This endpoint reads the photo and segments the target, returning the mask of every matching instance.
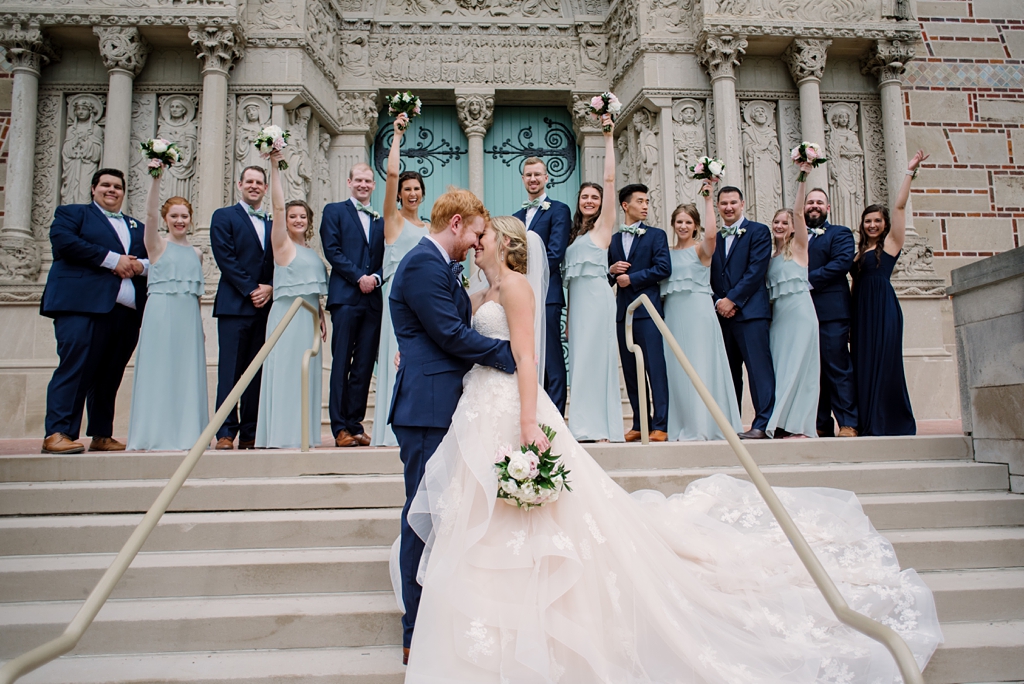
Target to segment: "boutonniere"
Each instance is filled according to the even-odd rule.
[[[809,231],[814,234],[814,235],[819,236],[823,235],[825,231],[825,227],[820,227],[818,228],[810,228]]]
[[[736,231],[736,236],[739,237],[743,235],[746,231],[748,229],[742,228],[738,228]]]
[[[470,282],[468,278],[465,274],[460,275],[462,287],[467,289],[469,288]]]
[[[540,208],[545,211],[549,209],[551,207],[551,203],[549,201],[545,201],[541,203]]]
[[[136,221],[134,219],[130,218],[128,220],[129,225],[131,229],[137,229],[138,225]]]

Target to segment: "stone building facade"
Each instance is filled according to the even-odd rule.
[[[951,317],[944,289],[951,266],[1019,245],[1024,200],[1024,25],[1024,8],[1014,0],[795,0],[232,0],[0,0],[0,43],[6,59],[0,85],[0,180],[3,186],[3,222],[0,228],[0,437],[41,435],[46,385],[56,361],[51,324],[36,312],[50,262],[47,230],[57,203],[86,201],[89,175],[102,164],[129,172],[127,210],[141,217],[145,177],[138,141],[157,135],[176,140],[187,154],[171,172],[166,191],[190,197],[196,209],[194,242],[204,249],[208,293],[217,280],[207,232],[212,211],[235,200],[233,176],[255,159],[251,139],[268,122],[292,130],[286,194],[307,198],[315,209],[346,196],[344,180],[352,163],[372,160],[384,94],[410,87],[431,107],[449,107],[466,141],[443,153],[463,165],[468,187],[483,198],[496,176],[487,164],[508,151],[484,142],[497,117],[516,107],[557,107],[563,112],[577,143],[558,153],[586,180],[600,180],[603,150],[600,132],[584,106],[595,93],[612,88],[625,104],[617,134],[620,176],[652,187],[653,222],[665,226],[673,206],[697,194],[684,168],[705,152],[726,160],[726,182],[747,188],[749,216],[764,221],[794,197],[795,173],[786,151],[803,139],[826,144],[831,161],[813,173],[811,182],[831,189],[834,219],[854,226],[865,203],[890,201],[903,178],[908,147],[926,146],[932,154],[913,193],[914,227],[894,279],[907,319],[905,353],[914,409],[920,418],[958,417]],[[216,326],[208,325],[208,356],[215,364]],[[121,389],[126,410],[131,374]]]

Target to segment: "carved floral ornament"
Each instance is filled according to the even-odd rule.
[[[916,53],[913,42],[915,38],[911,35],[876,41],[870,52],[862,59],[862,74],[875,74],[881,84],[891,81],[899,81],[908,64],[914,57]]]
[[[226,74],[243,55],[242,42],[236,32],[236,27],[224,27],[213,25],[194,25],[189,27],[189,38],[192,44],[196,48],[197,56],[203,63],[203,72],[210,71],[220,71]]]
[[[93,32],[99,40],[99,51],[105,67],[109,70],[119,69],[129,72],[135,77],[140,73],[152,48],[149,43],[136,27],[114,27],[98,26],[93,28]]]
[[[23,29],[21,24],[15,24],[8,28],[0,30],[0,45],[5,51],[7,60],[12,64],[13,69],[29,69],[38,73],[42,67],[59,60],[59,53],[49,40],[39,28],[32,27]]]
[[[456,108],[460,125],[468,137],[477,136],[484,137],[493,122],[494,106],[494,99],[493,95],[475,94],[457,95],[456,100]]]
[[[821,80],[826,63],[827,51],[832,44],[832,40],[824,40],[796,38],[782,54],[782,59],[786,62],[794,81],[798,84],[810,78]]]
[[[707,35],[697,50],[698,59],[707,70],[712,82],[721,78],[735,78],[735,69],[739,66],[747,48],[748,43],[745,35],[736,36],[726,34],[722,35]]]

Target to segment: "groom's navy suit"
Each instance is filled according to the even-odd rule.
[[[626,347],[625,332],[626,308],[641,295],[646,294],[659,313],[663,315],[659,283],[671,274],[671,261],[666,234],[663,230],[649,227],[641,223],[639,227],[647,231],[642,235],[635,235],[629,253],[624,252],[622,231],[613,235],[608,251],[608,266],[620,261],[630,262],[630,266],[626,273],[630,278],[630,286],[618,288],[617,297],[616,326],[620,357],[628,396],[633,412],[633,430],[640,430],[640,413],[638,381],[635,357]],[[668,404],[669,400],[667,373],[662,337],[644,306],[633,311],[633,336],[643,353],[653,412],[653,420],[649,422],[650,430],[667,431]],[[616,276],[608,274],[610,283],[615,284]]]
[[[830,436],[834,434],[833,414],[841,427],[858,427],[858,418],[853,370],[849,347],[851,296],[847,275],[852,265],[855,249],[852,231],[844,226],[831,225],[825,222],[821,236],[810,232],[808,254],[808,278],[812,289],[811,294],[819,322],[819,342],[821,370],[819,400],[816,424],[818,430]]]
[[[46,436],[62,432],[74,440],[79,438],[83,407],[87,407],[89,415],[88,435],[95,437],[112,437],[115,398],[127,363],[136,346],[147,293],[147,277],[139,275],[133,278],[135,309],[116,303],[123,280],[102,264],[110,252],[132,255],[140,259],[148,257],[143,240],[144,224],[130,217],[124,216],[130,243],[127,252],[110,221],[95,203],[58,206],[50,230],[50,239],[54,258],[42,298],[40,313],[53,319],[59,363],[48,386],[45,425]]]
[[[765,430],[774,407],[775,395],[775,377],[770,348],[770,328],[771,312],[766,280],[772,249],[772,237],[767,225],[744,219],[737,227],[744,232],[733,239],[731,247],[726,255],[726,237],[719,236],[712,260],[710,279],[715,303],[726,297],[736,305],[736,314],[731,318],[719,317],[738,401],[742,404],[742,365],[746,365],[752,400],[756,413],[751,429]]]
[[[474,364],[486,365],[510,373],[515,371],[515,363],[509,342],[482,336],[471,328],[472,305],[460,279],[453,274],[437,245],[426,237],[404,257],[393,278],[390,299],[390,310],[400,353],[400,365],[397,372],[389,421],[398,440],[403,464],[407,499],[402,515],[400,558],[403,600],[406,612],[403,617],[404,647],[410,646],[421,592],[416,576],[424,544],[408,524],[407,516],[410,504],[418,489],[426,464],[447,432],[462,392],[463,377]]]
[[[540,236],[546,247],[550,277],[546,299],[546,338],[544,388],[549,397],[564,416],[567,398],[567,371],[562,342],[562,315],[565,305],[561,274],[561,270],[567,248],[572,222],[570,209],[565,203],[549,199],[549,209],[538,208],[527,228]],[[526,224],[527,209],[522,209],[513,215]]]

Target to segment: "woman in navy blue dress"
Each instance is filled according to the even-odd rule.
[[[851,333],[851,353],[858,396],[859,435],[912,435],[916,433],[916,425],[911,406],[903,367],[903,314],[890,279],[905,240],[906,210],[911,184],[919,164],[929,157],[920,149],[910,162],[890,218],[889,211],[882,205],[870,205],[863,211],[859,231],[859,243],[852,270],[853,279]]]

